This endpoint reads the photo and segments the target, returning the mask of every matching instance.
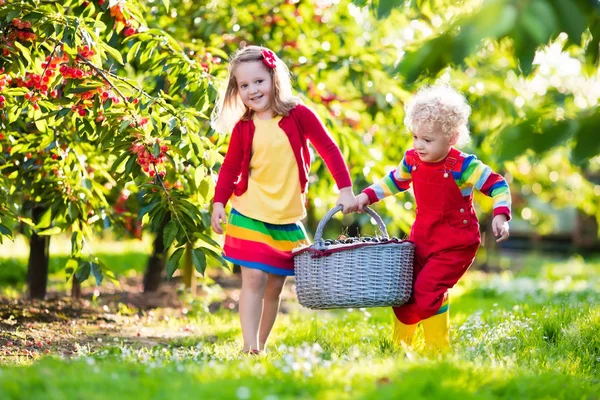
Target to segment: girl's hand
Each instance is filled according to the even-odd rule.
[[[501,236],[495,242],[502,242],[509,238],[509,227],[507,217],[505,214],[499,214],[494,217],[492,221],[492,226],[493,232],[496,237]]]
[[[226,213],[223,204],[218,202],[213,204],[213,210],[211,218],[211,224],[212,228],[215,232],[219,234],[223,234],[223,229],[220,222],[226,223]]]
[[[347,214],[351,212],[355,212],[357,208],[356,199],[353,192],[351,187],[347,187],[340,190],[340,193],[336,205],[343,205],[343,214]]]
[[[365,193],[361,193],[356,197],[358,213],[359,212],[362,212],[364,207],[370,204],[370,202],[368,197]]]

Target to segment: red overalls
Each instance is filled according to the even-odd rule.
[[[446,159],[437,163],[424,163],[416,155],[413,160],[407,159],[407,164],[412,167],[412,183],[417,206],[416,219],[411,229],[410,238],[415,244],[413,295],[407,304],[393,308],[397,318],[404,324],[415,324],[436,314],[447,296],[447,290],[454,286],[471,265],[480,244],[479,224],[472,203],[472,195],[463,197],[453,177],[452,172],[460,172],[462,165],[458,150],[453,148]]]

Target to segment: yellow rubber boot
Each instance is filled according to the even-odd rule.
[[[410,346],[417,326],[418,324],[407,325],[398,320],[394,315],[393,318],[393,343],[396,348],[402,347],[402,342]]]
[[[425,338],[426,347],[429,351],[436,352],[447,352],[450,350],[449,329],[449,311],[447,307],[444,312],[435,315],[422,321],[423,330]]]

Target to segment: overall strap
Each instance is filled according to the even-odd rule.
[[[454,168],[458,160],[454,157],[450,156],[448,156],[445,161],[444,166],[445,171],[452,171]]]

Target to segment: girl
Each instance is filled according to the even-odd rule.
[[[305,200],[310,164],[308,140],[314,145],[334,177],[340,192],[337,204],[343,205],[344,214],[356,210],[356,199],[353,193],[349,173],[340,151],[317,116],[293,95],[288,68],[271,50],[256,46],[247,46],[234,54],[229,64],[227,85],[213,116],[213,126],[217,132],[228,132],[233,128],[231,140],[219,174],[214,196],[211,223],[213,231],[223,234],[221,222],[226,220],[225,206],[231,196],[233,209],[229,218],[223,253],[225,259],[242,267],[242,285],[239,306],[244,352],[256,354],[264,350],[279,308],[280,296],[286,277],[294,274],[291,249],[309,243],[301,221],[306,215]]]
[[[464,97],[449,87],[438,86],[420,90],[405,107],[405,123],[413,135],[413,149],[407,151],[398,167],[379,182],[364,190],[357,198],[358,210],[383,198],[407,190],[412,182],[416,203],[416,218],[410,233],[410,239],[415,243],[414,278],[413,296],[407,304],[393,308],[395,314],[393,340],[397,346],[402,342],[410,344],[418,323],[422,323],[426,344],[430,348],[436,350],[449,350],[449,315],[448,290],[456,284],[472,263],[480,243],[479,225],[472,202],[474,188],[493,198],[494,217],[492,223],[492,228],[498,242],[508,239],[511,201],[508,185],[503,177],[495,173],[473,155],[461,152],[453,147],[456,143],[463,143],[469,140],[468,121],[471,110]]]

